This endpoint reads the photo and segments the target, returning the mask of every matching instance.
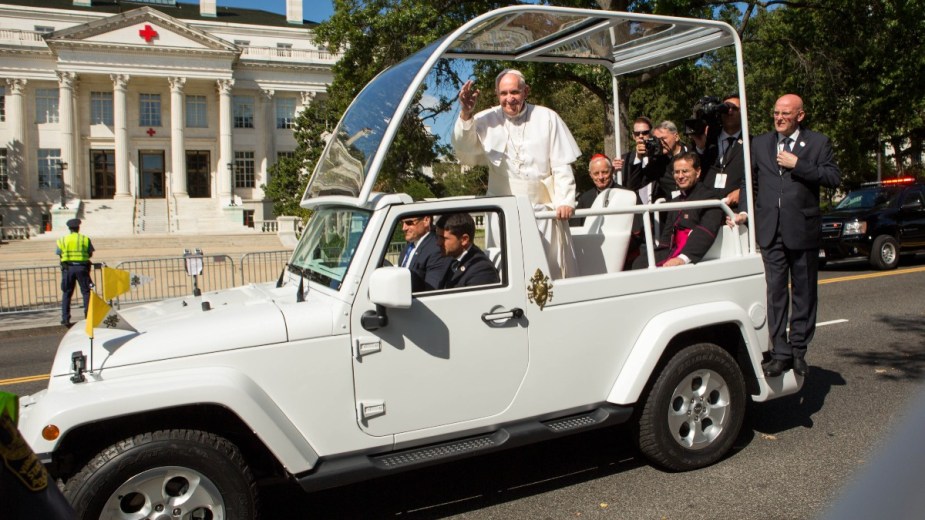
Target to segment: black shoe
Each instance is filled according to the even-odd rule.
[[[777,359],[773,359],[762,366],[765,377],[775,377],[779,376],[784,372],[791,369],[792,364],[790,360]]]
[[[809,371],[808,365],[804,359],[795,357],[792,364],[795,374],[805,377],[808,375]]]
[[[67,328],[69,328],[73,326],[73,322],[72,324],[69,320],[63,320],[59,323],[63,326]]]

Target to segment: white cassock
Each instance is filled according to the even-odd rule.
[[[565,124],[556,112],[541,106],[528,104],[518,116],[510,117],[498,106],[480,112],[468,121],[457,119],[452,136],[452,143],[460,163],[467,166],[486,165],[489,169],[487,196],[507,195],[525,196],[532,202],[536,211],[554,210],[560,206],[576,206],[576,185],[571,165],[581,154],[579,147]],[[567,221],[554,219],[537,220],[552,278],[561,278],[577,275],[577,264]],[[498,231],[490,229],[498,223],[491,222],[485,235],[487,243]]]

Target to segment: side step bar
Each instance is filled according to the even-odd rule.
[[[320,460],[318,465],[310,472],[297,476],[298,481],[305,490],[310,492],[344,485],[403,471],[526,445],[571,434],[626,422],[632,416],[633,408],[604,403],[595,409],[567,416],[544,420],[531,420],[504,425],[491,433],[470,436],[439,443],[374,455],[361,454]]]

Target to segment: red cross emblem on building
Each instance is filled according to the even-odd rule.
[[[149,128],[146,132],[149,136],[149,137],[153,137],[156,133],[156,132],[153,128]]]
[[[139,36],[143,38],[149,44],[154,38],[158,36],[158,33],[152,28],[150,24],[145,24],[144,29],[139,31]]]

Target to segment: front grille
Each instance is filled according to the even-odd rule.
[[[843,222],[824,222],[822,225],[822,238],[835,238],[840,237],[843,226]]]

